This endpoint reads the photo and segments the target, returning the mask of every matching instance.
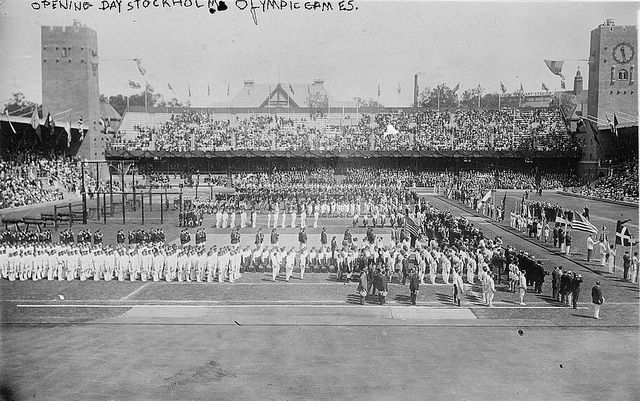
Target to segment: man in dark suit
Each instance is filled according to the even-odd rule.
[[[307,241],[307,235],[305,231],[305,227],[301,228],[298,236],[298,240],[300,245],[300,249],[301,249],[306,245]]]
[[[599,286],[600,284],[598,280],[595,285],[592,289],[592,302],[594,305],[594,317],[595,319],[599,319],[599,313],[601,305],[603,304],[605,300],[602,294],[601,290]]]
[[[419,290],[420,280],[417,273],[415,269],[412,269],[411,272],[410,282],[411,300],[412,305],[416,305],[416,301]]]
[[[379,304],[382,305],[386,302],[386,297],[388,289],[388,282],[385,271],[382,271],[377,275],[376,288],[377,289],[379,294],[378,293]]]
[[[327,229],[323,227],[321,234],[321,244],[323,247],[327,245],[328,237],[326,230]]]
[[[258,249],[262,244],[264,240],[264,235],[262,232],[262,228],[259,228],[258,232],[255,237],[255,244]]]
[[[580,286],[583,280],[582,281],[582,276],[575,273],[574,274],[574,275],[571,282],[572,298],[572,303],[573,309],[577,309],[577,304],[580,292]]]
[[[562,274],[562,267],[555,266],[554,270],[552,273],[552,295],[553,299],[558,300],[559,296],[560,278]]]

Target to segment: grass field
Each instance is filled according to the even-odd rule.
[[[586,263],[583,236],[574,235],[575,253],[568,257],[509,228],[507,223],[490,223],[459,204],[434,196],[429,201],[458,215],[464,215],[490,236],[501,235],[505,242],[540,257],[549,271],[555,264],[584,275],[578,310],[561,305],[550,298],[550,284],[545,282],[542,295],[526,294],[524,308],[516,303],[516,296],[499,285],[494,309],[481,305],[478,286],[470,287],[460,308],[451,304],[451,285],[422,285],[416,308],[410,305],[408,285],[390,284],[386,306],[377,305],[375,297],[368,297],[365,307],[357,303],[355,282],[344,284],[328,273],[306,273],[304,280],[270,282],[265,273],[245,273],[237,283],[69,282],[0,282],[2,366],[0,396],[6,399],[123,400],[385,399],[602,400],[633,400],[640,394],[640,385],[635,377],[640,366],[638,344],[640,307],[638,285],[622,281],[620,268],[616,274],[604,273],[597,263]],[[630,230],[638,232],[638,209],[589,200],[593,224],[607,224],[611,232],[620,214],[631,219]],[[591,319],[590,288],[599,279],[606,301],[599,320]],[[581,211],[584,200],[548,193],[542,199]],[[340,240],[349,219],[325,219],[319,224]],[[229,243],[229,231],[213,229],[210,218],[205,223],[209,243]],[[92,221],[90,229],[101,228],[107,241],[122,226],[115,217],[107,226]],[[163,227],[170,241],[175,241],[180,229],[174,212]],[[297,242],[297,229],[280,229],[282,242],[293,247]],[[242,243],[252,244],[255,229],[242,229]],[[310,229],[309,245],[319,244],[319,230]],[[159,227],[149,218],[144,226],[137,222],[123,228]],[[509,191],[507,205],[521,199],[521,192]],[[376,233],[386,239],[389,229],[376,229]],[[353,234],[361,238],[365,229],[357,228]]]

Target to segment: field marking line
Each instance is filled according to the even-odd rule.
[[[239,305],[179,305],[157,304],[147,304],[143,305],[137,304],[108,305],[92,304],[54,305],[40,304],[21,304],[16,307],[30,309],[45,308],[205,308],[209,309],[242,308],[323,308],[356,308],[360,306],[376,307],[379,305],[362,305],[340,304],[331,305],[321,304],[301,304],[295,305],[291,304]],[[565,306],[536,306],[532,305],[498,306],[489,307],[482,305],[471,305],[459,307],[454,307],[446,306],[434,308],[428,306],[428,304],[421,304],[413,306],[398,304],[390,306],[388,302],[389,318],[394,319],[392,309],[394,307],[405,309],[442,310],[489,309],[572,309]],[[588,307],[578,307],[577,310],[586,310],[591,309]]]
[[[127,295],[119,299],[119,301],[127,300],[128,299],[132,296],[136,294],[149,285],[152,282],[147,282],[147,283],[139,287]]]

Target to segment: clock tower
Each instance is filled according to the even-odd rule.
[[[609,19],[591,32],[590,41],[588,99],[587,115],[598,119],[600,144],[594,143],[589,146],[592,141],[588,141],[587,146],[583,150],[584,154],[583,161],[589,160],[596,163],[598,159],[605,159],[619,150],[614,136],[609,134],[610,127],[607,123],[608,119],[613,121],[614,112],[617,118],[619,129],[635,127],[637,133],[638,97],[638,84],[637,69],[638,63],[637,26],[621,26],[615,25],[613,20]]]

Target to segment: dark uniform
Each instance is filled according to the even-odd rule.
[[[413,270],[410,278],[410,282],[411,300],[412,305],[416,305],[416,300],[418,292],[419,292],[420,280],[418,276],[415,272],[415,270]]]

